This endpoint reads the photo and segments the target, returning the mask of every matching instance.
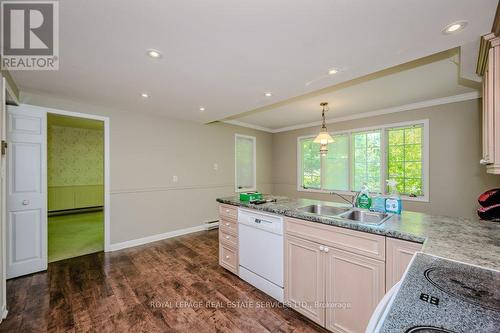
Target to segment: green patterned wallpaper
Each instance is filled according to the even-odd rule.
[[[104,145],[103,130],[98,130],[81,128],[63,127],[48,124],[48,186],[103,185],[103,161]]]

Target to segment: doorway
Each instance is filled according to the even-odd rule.
[[[97,252],[104,251],[104,121],[47,113],[47,160],[48,242],[48,263]]]
[[[7,217],[6,221],[7,249],[7,278],[13,278],[47,269],[49,241],[48,230],[49,195],[47,154],[48,150],[47,120],[54,115],[92,120],[96,120],[102,123],[104,133],[102,197],[98,199],[72,192],[63,196],[74,204],[68,208],[59,201],[51,201],[50,217],[62,224],[70,220],[81,226],[80,230],[88,230],[89,217],[92,221],[99,220],[101,213],[104,221],[103,231],[99,249],[85,248],[87,252],[101,250],[108,251],[110,242],[110,165],[109,161],[110,151],[109,117],[100,116],[22,104],[18,106],[8,106],[7,111],[7,177]],[[54,230],[62,230],[62,240],[66,242],[71,238],[73,232],[64,225],[61,229],[55,226]],[[64,256],[50,257],[52,261],[83,254],[74,250],[65,250]],[[93,213],[98,216],[87,215],[80,219],[74,217],[81,213]],[[57,190],[51,189],[51,195],[57,195]],[[80,235],[84,240],[90,236]],[[80,168],[79,172],[85,169]]]

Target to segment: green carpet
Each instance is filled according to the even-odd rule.
[[[52,216],[48,218],[48,262],[52,262],[65,259],[79,256],[91,253],[103,251],[104,247],[104,226],[103,211],[95,212],[72,214],[57,216]]]

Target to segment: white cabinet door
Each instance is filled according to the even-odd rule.
[[[28,110],[22,107],[7,107],[7,139],[8,143],[7,156],[7,277],[11,278],[47,269],[47,221],[46,186],[46,113],[38,110]]]
[[[331,248],[325,252],[325,265],[326,287],[325,291],[326,297],[325,307],[326,311],[326,323],[325,327],[332,332],[347,333],[364,333],[373,312],[385,293],[385,265],[383,261],[377,260],[356,254],[336,249]]]

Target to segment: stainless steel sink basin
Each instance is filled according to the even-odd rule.
[[[340,217],[362,223],[371,224],[382,224],[393,215],[383,213],[373,212],[369,211],[357,210],[351,210],[339,216]]]
[[[350,208],[344,207],[338,207],[322,205],[310,205],[298,209],[299,211],[316,214],[321,215],[331,216],[335,216],[350,211]]]

